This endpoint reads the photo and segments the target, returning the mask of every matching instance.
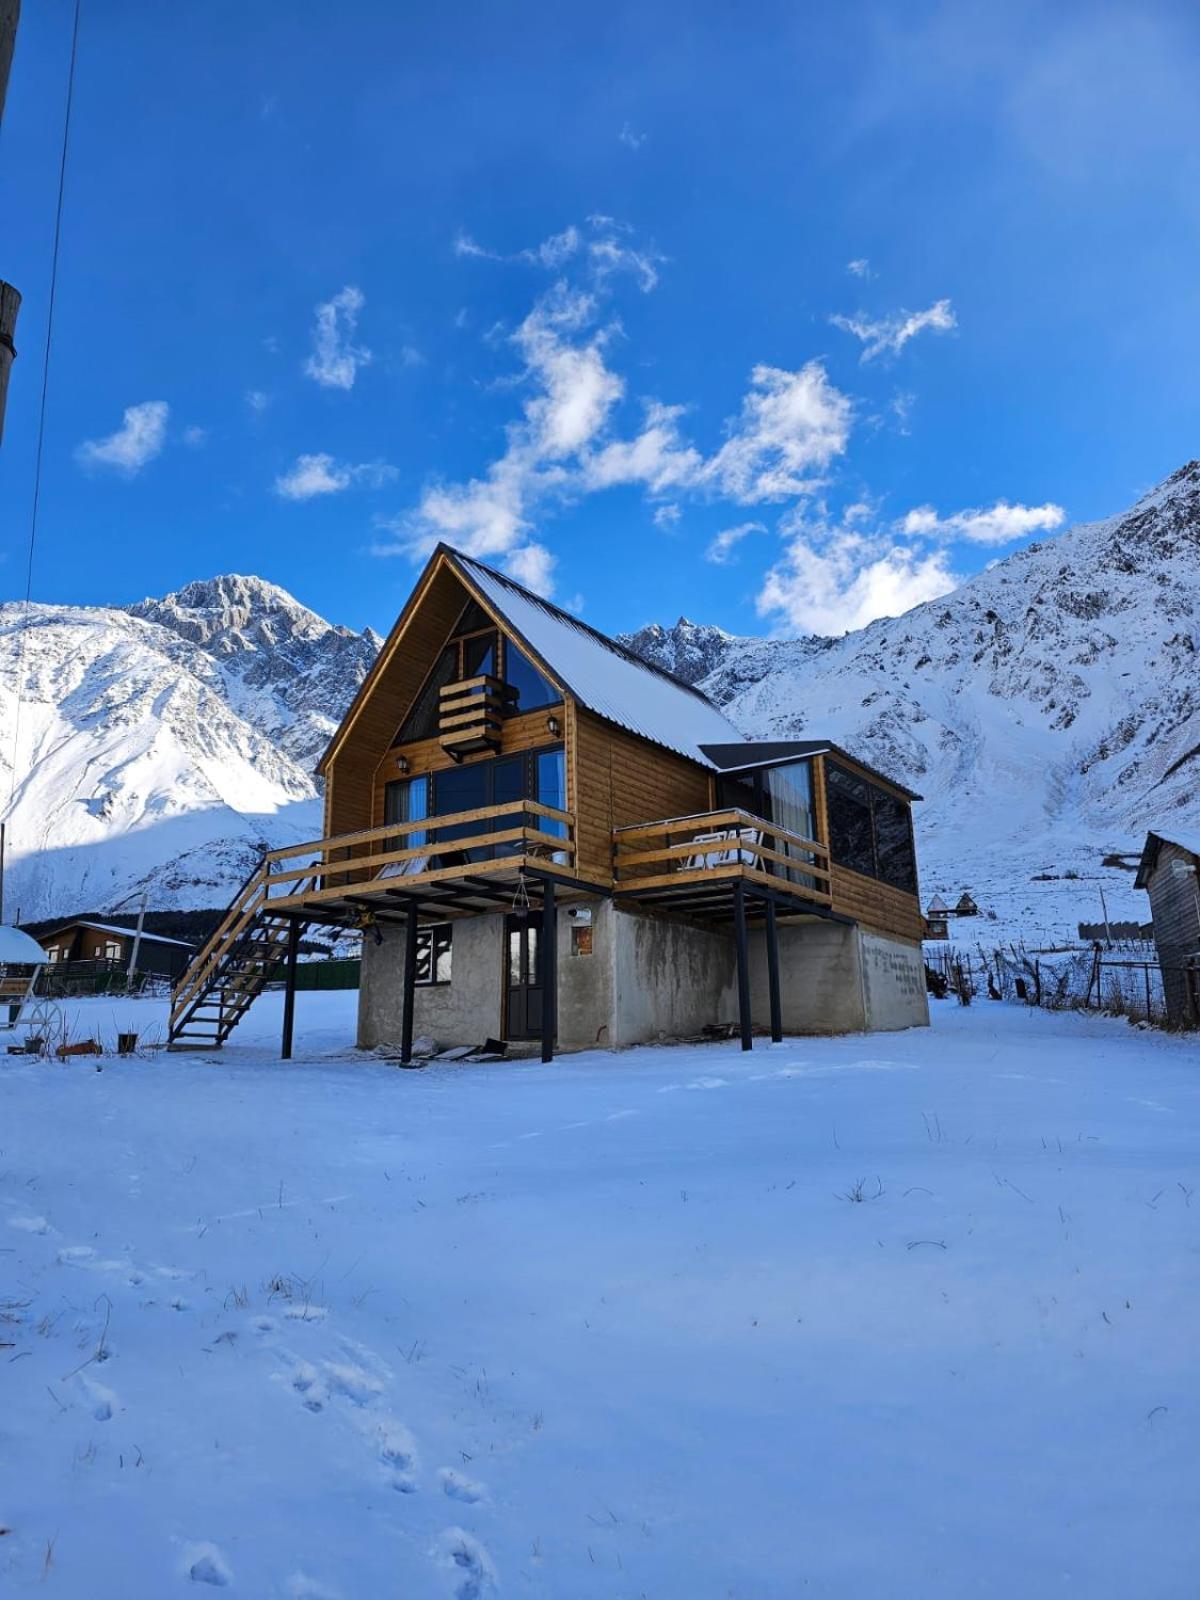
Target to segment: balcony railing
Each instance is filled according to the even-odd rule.
[[[443,749],[455,757],[484,750],[499,749],[503,717],[512,696],[506,685],[495,677],[483,675],[443,686],[439,692],[439,739]]]
[[[411,821],[387,823],[377,827],[269,852],[264,859],[264,900],[268,909],[295,910],[335,900],[410,891],[463,878],[513,875],[527,866],[553,868],[570,877],[575,862],[574,815],[527,799]],[[298,891],[296,886],[306,879],[313,879]]]
[[[827,847],[736,807],[723,810],[614,829],[613,873],[616,892],[634,894],[662,891],[662,898],[695,884],[717,884],[724,880],[742,880],[826,905],[831,901],[829,858]]]

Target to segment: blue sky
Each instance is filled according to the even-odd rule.
[[[386,628],[408,591],[419,554],[440,535],[524,576],[609,631],[687,614],[741,632],[837,631],[916,602],[1055,526],[1116,511],[1200,449],[1200,143],[1194,135],[1200,16],[1193,5],[1052,4],[466,5],[214,3],[200,8],[84,0],[49,403],[35,599],[121,603],[229,569],[270,577],[332,620]],[[0,583],[7,598],[22,593],[69,20],[69,0],[24,10],[0,148],[0,272],[25,292],[0,468]]]

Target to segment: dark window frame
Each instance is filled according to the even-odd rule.
[[[897,891],[917,897],[919,890],[915,842],[911,805],[905,798],[843,765],[825,758],[825,799],[831,861],[844,868],[872,878]],[[848,853],[838,848],[838,837],[842,830],[835,822],[834,810],[838,795],[836,784],[831,784],[831,777],[845,779],[848,792],[852,785],[862,790],[868,830],[869,866],[862,858],[850,860]],[[884,805],[896,815],[895,807],[902,810],[905,822],[903,840],[892,839],[889,854],[899,865],[890,870],[881,866],[880,833],[876,811],[882,813]]]
[[[431,923],[419,928],[417,934],[417,974],[415,982],[417,987],[449,987],[453,980],[452,968],[453,960],[453,922]],[[447,976],[437,977],[439,961],[442,956],[447,957]]]

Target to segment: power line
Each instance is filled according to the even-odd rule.
[[[38,523],[50,363],[64,204],[65,186],[80,18],[81,0],[75,0],[61,151],[40,400],[23,614],[18,636],[17,696],[13,736],[11,782],[5,815],[11,814],[16,788],[20,725],[24,691],[24,670],[26,637],[28,630]]]

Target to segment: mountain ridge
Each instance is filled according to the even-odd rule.
[[[1123,874],[1098,870],[1103,857],[1136,851],[1146,828],[1169,819],[1200,823],[1200,462],[1191,460],[1121,513],[1027,545],[963,583],[954,593],[840,637],[753,638],[681,617],[671,628],[653,622],[619,638],[623,644],[703,690],[751,737],[828,737],[927,796],[917,815],[923,893],[957,894],[966,883],[1002,910],[1006,925],[1064,929],[1073,917],[1035,908],[1029,884],[1091,874],[1128,915],[1144,910]],[[277,585],[242,574],[221,574],[124,607],[0,606],[0,713],[12,728],[18,662],[23,652],[27,679],[11,840],[10,894],[28,916],[67,914],[85,902],[117,910],[149,888],[155,906],[221,904],[261,847],[316,837],[321,827],[314,764],[379,649],[379,634],[331,625]],[[0,794],[8,791],[11,738],[0,749]]]

